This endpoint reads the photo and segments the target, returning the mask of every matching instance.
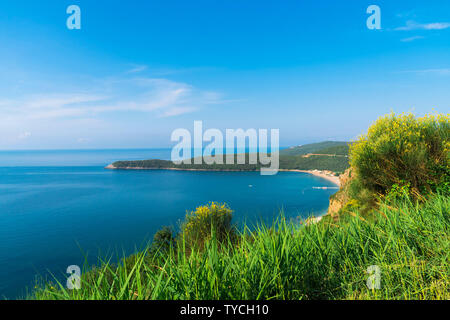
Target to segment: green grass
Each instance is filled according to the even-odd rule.
[[[33,294],[32,299],[450,299],[450,271],[449,267],[450,241],[449,223],[450,198],[442,196],[437,196],[422,205],[415,205],[406,200],[391,207],[383,205],[369,217],[360,217],[356,211],[337,222],[326,216],[320,223],[298,226],[281,218],[270,227],[261,226],[252,231],[245,229],[233,243],[221,244],[214,240],[208,241],[202,251],[185,248],[181,239],[177,242],[177,250],[170,251],[164,258],[147,255],[145,251],[127,258],[117,266],[106,262],[82,276],[82,286],[80,290],[67,290],[63,284],[56,283],[40,286]],[[381,290],[368,289],[366,283],[368,276],[366,269],[372,265],[378,265],[381,270]]]

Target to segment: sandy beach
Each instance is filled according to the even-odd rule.
[[[287,169],[279,169],[279,171],[294,172],[300,172],[307,173],[326,179],[331,182],[338,186],[340,186],[340,181],[339,176],[335,176],[331,171],[311,170],[307,170]]]

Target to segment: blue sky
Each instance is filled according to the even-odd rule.
[[[430,112],[448,112],[450,105],[450,2],[446,0],[436,1],[366,1],[358,0],[336,1],[256,1],[242,0],[212,1],[70,0],[38,1],[6,0],[0,3],[0,149],[55,149],[171,147],[170,134],[176,128],[193,129],[193,120],[203,120],[205,128],[280,128],[280,144],[286,146],[326,140],[349,140],[361,133],[379,116],[391,112],[412,111],[419,115]],[[66,26],[66,8],[73,4],[80,5],[82,30],[68,30]],[[381,9],[381,30],[370,30],[366,27],[367,7],[376,3]]]

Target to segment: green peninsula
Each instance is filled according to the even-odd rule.
[[[329,171],[338,174],[342,173],[349,167],[348,154],[349,147],[347,142],[325,141],[327,142],[316,143],[293,147],[281,150],[279,157],[279,164],[280,170],[301,170],[308,171],[312,170]],[[169,160],[161,160],[157,159],[128,161],[117,161],[106,167],[109,169],[161,169],[184,170],[233,171],[256,171],[265,166],[258,162],[255,164],[249,164],[249,154],[245,154],[245,164],[237,164],[237,155],[235,155],[234,164],[227,164],[223,160],[224,164],[194,164],[193,158],[190,164],[176,164]]]

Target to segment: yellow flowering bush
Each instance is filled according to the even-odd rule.
[[[211,202],[207,205],[197,207],[195,211],[188,212],[186,216],[184,224],[182,226],[182,231],[186,244],[191,247],[195,246],[202,247],[205,240],[209,240],[213,236],[220,241],[226,240],[234,231],[231,223],[232,219],[232,211],[226,204],[222,203]]]
[[[397,115],[393,113],[380,118],[371,126],[366,134],[361,136],[350,146],[350,159],[351,167],[356,173],[358,189],[366,189],[374,194],[384,196],[393,190],[398,190],[403,187],[411,196],[418,198],[431,192],[442,191],[447,192],[450,184],[450,163],[449,159],[450,143],[449,139],[450,133],[449,115],[440,114],[436,115],[428,115],[418,118],[411,114],[403,114]]]

